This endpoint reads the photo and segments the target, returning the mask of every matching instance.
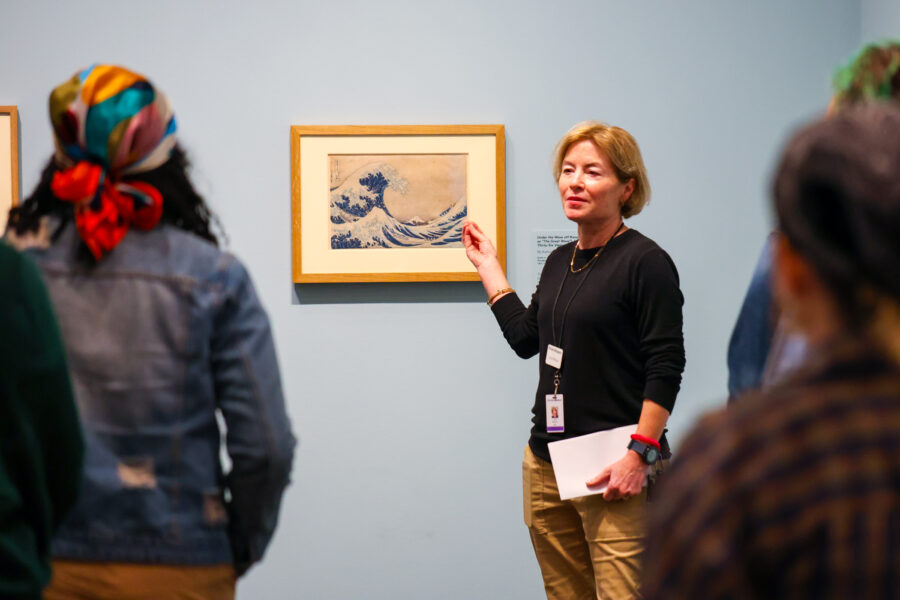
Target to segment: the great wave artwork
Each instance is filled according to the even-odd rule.
[[[462,224],[467,215],[466,180],[467,156],[463,154],[408,154],[370,155],[329,155],[331,249],[461,247]]]

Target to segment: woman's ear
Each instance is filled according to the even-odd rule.
[[[626,183],[623,191],[623,195],[621,205],[625,204],[634,192],[635,184],[634,178],[630,178]]]
[[[824,339],[840,325],[841,315],[839,308],[817,272],[806,258],[795,249],[785,236],[780,234],[775,249],[772,283],[775,300],[782,315],[786,318],[785,323],[790,327],[799,329],[811,340]]]
[[[802,300],[814,286],[813,282],[815,275],[808,263],[794,248],[784,234],[779,234],[774,252],[773,287],[776,298],[780,301],[784,300],[791,304],[795,300]]]
[[[809,287],[803,260],[783,234],[779,234],[774,249],[771,280],[773,300],[777,307],[778,321],[781,325],[793,330],[804,330],[800,315],[804,312],[802,309],[805,303],[806,293]]]

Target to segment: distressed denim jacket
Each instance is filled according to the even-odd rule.
[[[274,530],[283,491],[289,480],[295,442],[286,413],[270,326],[247,272],[237,259],[196,236],[165,224],[147,232],[131,229],[119,246],[97,264],[79,257],[85,251],[71,223],[48,248],[29,250],[41,269],[60,321],[87,446],[82,495],[53,542],[54,557],[80,560],[195,565],[234,563],[239,574],[262,556]],[[222,470],[220,423],[227,432],[224,439],[232,469],[226,474]]]

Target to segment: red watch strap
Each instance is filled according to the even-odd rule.
[[[659,442],[652,438],[635,433],[631,435],[631,439],[635,440],[654,447],[659,451],[661,451],[661,447]]]

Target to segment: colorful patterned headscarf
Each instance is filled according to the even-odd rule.
[[[115,65],[94,65],[76,74],[50,92],[49,107],[56,147],[55,160],[59,169],[51,183],[51,189],[58,198],[75,204],[75,222],[80,236],[97,260],[110,251],[123,239],[131,225],[146,230],[153,228],[161,217],[163,200],[158,190],[145,182],[129,181],[129,176],[157,168],[168,160],[175,145],[176,122],[167,98],[143,76]]]

